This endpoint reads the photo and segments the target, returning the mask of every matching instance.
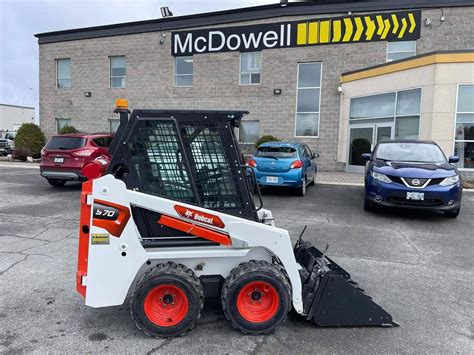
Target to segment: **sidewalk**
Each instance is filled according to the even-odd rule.
[[[316,183],[319,184],[344,185],[357,186],[364,186],[364,174],[343,172],[332,172],[318,171],[316,177]]]
[[[39,163],[30,163],[18,162],[0,161],[0,168],[19,168],[38,169],[39,167]]]

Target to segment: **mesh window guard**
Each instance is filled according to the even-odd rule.
[[[181,126],[181,130],[185,147],[190,154],[190,162],[191,172],[195,178],[196,186],[200,201],[203,207],[213,209],[239,209],[243,207],[243,202],[239,192],[237,170],[231,166],[232,162],[231,145],[225,143],[222,139],[228,132],[226,128],[221,124],[217,123],[209,123],[204,127],[191,122],[183,122]]]
[[[138,131],[132,138],[130,142],[130,146],[132,154],[132,161],[140,181],[140,190],[146,193],[190,203],[195,203],[196,199],[192,191],[191,184],[185,166],[178,139],[175,123],[169,120],[147,120],[139,122]]]

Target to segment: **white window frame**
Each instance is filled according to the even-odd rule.
[[[114,89],[125,89],[127,86],[127,60],[125,55],[113,55],[108,57],[109,59],[109,88]],[[116,58],[118,57],[123,57],[125,60],[125,75],[123,76],[112,76],[112,58]],[[124,86],[118,87],[112,86],[112,78],[121,78],[123,77],[124,79]]]
[[[57,58],[55,59],[56,71],[56,88],[59,89],[71,89],[72,87],[72,63],[71,58]],[[69,60],[70,66],[70,74],[71,74],[69,78],[59,78],[59,69],[58,62],[62,60]],[[71,84],[70,85],[69,87],[59,87],[59,80],[63,80],[61,79],[69,79]]]
[[[474,114],[474,112],[458,112],[458,105],[459,87],[462,86],[474,86],[474,84],[472,83],[458,83],[456,89],[456,99],[455,106],[454,121],[453,138],[452,153],[454,156],[456,142],[457,143],[474,143],[474,140],[457,140],[456,137],[457,115],[460,114]],[[468,172],[474,171],[474,169],[472,168],[459,168],[460,171],[470,171]]]
[[[386,62],[389,63],[394,62],[394,60],[390,59],[389,58],[389,53],[391,54],[396,53],[414,53],[412,57],[417,55],[417,41],[415,40],[413,41],[408,41],[410,42],[414,42],[415,46],[414,51],[403,51],[389,52],[389,42],[390,43],[403,42],[401,41],[397,41],[387,42],[386,53]],[[408,59],[409,57],[405,58],[403,59]]]
[[[321,110],[322,85],[323,65],[323,61],[312,61],[308,62],[301,62],[297,63],[297,70],[296,97],[295,114],[294,135],[295,138],[319,138],[320,134]],[[302,64],[311,64],[314,63],[321,63],[320,76],[320,80],[319,87],[306,87],[301,89],[319,89],[319,112],[298,112],[298,100],[299,80],[299,66]],[[300,136],[296,135],[297,119],[298,113],[308,114],[313,114],[318,113],[318,135],[314,136]]]
[[[263,59],[263,52],[261,51],[252,51],[250,52],[240,52],[239,55],[239,85],[243,86],[260,85],[262,84],[262,79]],[[258,72],[246,72],[248,71],[243,72],[241,67],[242,61],[242,54],[244,53],[260,53],[260,71]],[[243,74],[249,74],[250,76],[250,82],[248,83],[242,83],[241,79]],[[258,83],[252,83],[251,80],[252,74],[258,74],[260,75],[260,79]]]
[[[190,55],[186,56],[178,56],[174,57],[174,70],[173,83],[173,87],[182,88],[188,88],[193,87],[194,83],[194,60],[195,60],[194,56]],[[177,60],[178,58],[182,58],[184,57],[189,57],[193,59],[193,67],[192,74],[178,74],[177,71]],[[177,85],[177,80],[175,79],[179,76],[191,76],[192,78],[192,84],[190,85]]]
[[[72,119],[70,118],[60,117],[56,117],[58,118],[55,118],[56,128],[56,134],[59,134],[60,131],[58,123],[59,120],[66,120],[70,123],[65,125],[66,126],[73,126],[71,125]]]

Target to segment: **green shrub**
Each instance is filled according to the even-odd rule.
[[[12,158],[18,160],[25,162],[27,161],[27,157],[32,155],[30,149],[26,148],[15,148],[12,153]]]
[[[77,133],[79,132],[76,128],[72,126],[66,125],[60,129],[59,134],[64,134]]]
[[[29,149],[30,155],[34,158],[39,158],[41,151],[45,144],[45,138],[44,134],[38,126],[33,123],[24,123],[18,130],[15,139],[15,149],[19,151],[21,149]],[[25,152],[23,150],[23,155]]]
[[[261,137],[256,141],[255,146],[257,148],[262,144],[268,142],[276,141],[280,141],[281,140],[271,135],[266,135]]]

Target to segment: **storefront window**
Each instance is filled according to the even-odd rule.
[[[310,136],[317,137],[319,133],[320,96],[321,84],[321,75],[322,65],[318,62],[312,63],[302,63],[298,64],[298,76],[296,120],[295,136]]]
[[[116,133],[120,123],[120,120],[116,119],[110,119],[109,122],[109,129],[111,133]]]
[[[459,156],[460,160],[459,165],[458,163],[459,168],[470,169],[474,169],[474,85],[459,85],[458,88],[457,99],[456,128],[454,152],[455,155]]]
[[[186,56],[182,57],[175,57],[175,86],[190,87],[193,85],[193,56]]]
[[[260,123],[258,120],[250,121],[246,121],[248,120],[244,121],[241,121],[241,123],[239,129],[239,141],[243,143],[254,143],[258,140],[260,132]]]
[[[351,99],[350,114],[351,125],[356,123],[367,124],[378,122],[392,122],[395,126],[394,138],[399,139],[417,139],[419,134],[419,124],[421,104],[421,89],[408,90]]]

